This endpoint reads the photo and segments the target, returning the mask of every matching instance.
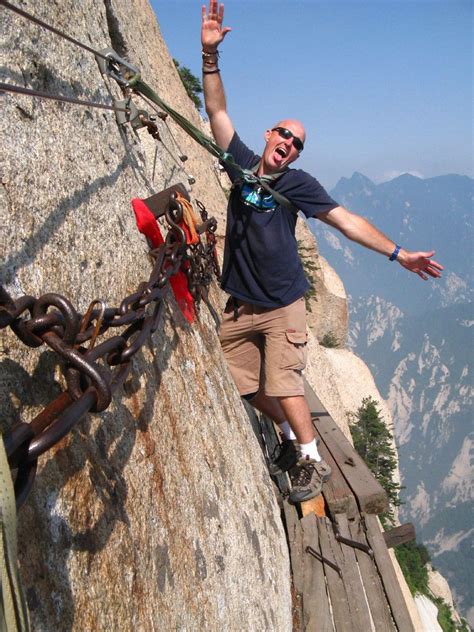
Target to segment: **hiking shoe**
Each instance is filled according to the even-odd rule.
[[[292,487],[289,497],[291,503],[299,503],[313,498],[321,493],[323,483],[329,479],[331,474],[331,467],[323,460],[317,461],[307,456],[299,458],[295,466],[289,473]]]
[[[295,466],[300,455],[297,445],[295,440],[288,439],[281,435],[281,443],[276,446],[270,458],[269,469],[270,475],[277,475],[282,474]]]

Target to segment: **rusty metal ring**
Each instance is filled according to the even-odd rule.
[[[16,509],[18,510],[24,503],[31,489],[35,479],[37,470],[37,458],[31,462],[27,461],[22,461],[18,469],[14,485],[14,490],[16,502]]]
[[[13,301],[8,293],[3,286],[0,286],[0,328],[4,328],[10,325],[26,310],[31,311],[35,303],[35,298],[31,296],[27,295],[20,297],[17,301]]]
[[[70,406],[58,417],[58,419],[39,435],[31,441],[28,452],[28,461],[33,462],[42,454],[53,446],[64,437],[85,414],[92,410],[97,398],[97,394],[94,388],[91,387],[85,391],[80,399],[72,402]]]
[[[45,315],[49,307],[56,307],[64,317],[65,321],[63,339],[64,343],[71,345],[75,343],[77,335],[79,331],[79,318],[76,311],[68,299],[58,294],[53,293],[49,293],[40,297],[36,302],[33,309],[33,316],[36,317]]]

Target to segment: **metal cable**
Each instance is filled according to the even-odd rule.
[[[126,84],[141,95],[147,97],[171,116],[175,122],[212,155],[225,163],[234,169],[244,181],[254,184],[259,184],[281,204],[296,214],[297,208],[286,198],[272,189],[267,181],[268,176],[258,176],[249,169],[244,169],[236,163],[232,155],[222,149],[210,138],[203,133],[183,116],[164,102],[154,90],[140,79],[140,75],[136,74],[134,78],[130,79]],[[16,7],[6,0],[0,0],[0,5],[13,11],[29,20],[54,33],[93,54],[109,62],[112,60],[101,52],[95,50],[23,10]]]
[[[184,153],[181,149],[166,120],[162,119],[164,125],[168,131],[170,137],[178,151],[179,155],[183,155]],[[182,162],[177,159],[165,143],[162,143],[164,147],[176,164],[184,173],[188,177],[187,171],[184,168]],[[156,113],[160,116],[161,112],[155,104],[143,95],[139,94],[142,100]]]
[[[117,112],[118,111],[128,113],[128,109],[115,107],[115,106],[80,100],[72,97],[61,96],[34,90],[15,85],[7,84],[0,82],[0,92],[8,92],[26,95],[41,98],[64,102],[95,108],[104,109]]]
[[[14,12],[48,30],[52,32],[91,53],[102,58],[108,62],[108,57],[102,53],[82,43],[54,27],[48,24],[25,11],[13,5],[6,0],[0,0],[0,4]]]

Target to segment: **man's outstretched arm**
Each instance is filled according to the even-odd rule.
[[[339,206],[326,213],[316,216],[323,222],[339,230],[344,236],[361,245],[389,257],[394,253],[396,244],[364,218],[347,210],[343,207]],[[430,258],[434,255],[434,251],[424,252],[411,252],[401,247],[395,259],[406,269],[417,274],[425,281],[429,276],[436,278],[440,277],[443,266]]]
[[[203,88],[206,110],[214,137],[217,143],[223,150],[227,150],[234,134],[234,127],[228,115],[224,90],[218,67],[218,47],[226,35],[231,29],[227,27],[222,27],[224,4],[218,4],[217,0],[210,0],[208,15],[206,11],[206,6],[202,6],[202,24],[201,35],[203,62]]]

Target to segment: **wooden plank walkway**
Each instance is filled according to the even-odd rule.
[[[307,396],[314,419],[315,429],[320,440],[319,451],[333,469],[331,480],[323,486],[323,497],[302,504],[300,512],[285,499],[282,503],[289,544],[294,590],[294,632],[415,632],[387,547],[413,536],[412,525],[404,525],[385,534],[381,530],[376,514],[385,512],[389,506],[386,493],[332,419],[307,384]],[[265,445],[273,448],[276,435],[271,423],[265,429]],[[281,490],[285,495],[290,488],[286,475]],[[327,516],[323,515],[324,505],[327,509]]]
[[[345,481],[354,496],[361,511],[368,513],[381,514],[388,510],[388,501],[387,494],[345,436],[330,416],[305,379],[305,395],[312,414],[313,422],[317,436],[320,440],[321,453],[330,453],[332,458],[330,464],[337,463],[338,469],[335,473],[335,485],[342,485],[341,478]],[[342,507],[344,503],[340,501],[331,509],[335,514],[340,512],[336,505]],[[347,499],[345,490],[343,498]]]
[[[382,582],[372,557],[359,549],[355,549],[355,553],[360,573],[363,579],[364,588],[374,626],[376,632],[381,631],[391,632],[396,630],[391,614],[390,608],[384,591]],[[350,538],[364,544],[368,544],[365,532],[361,524],[360,519],[348,522],[347,527]],[[340,530],[345,534],[346,528]]]
[[[384,589],[392,611],[392,615],[400,632],[413,632],[414,630],[405,600],[402,594],[398,580],[376,516],[366,514],[364,518],[368,541],[373,550],[378,571],[382,579]]]

